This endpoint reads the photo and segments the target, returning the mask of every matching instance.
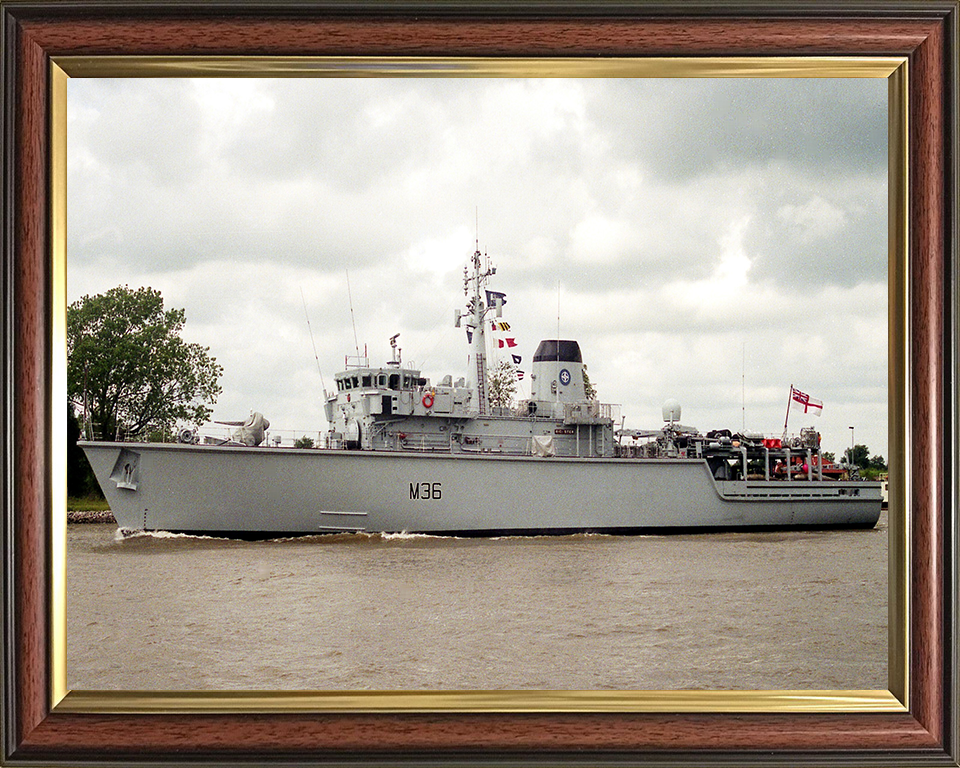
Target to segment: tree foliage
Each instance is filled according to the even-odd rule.
[[[185,342],[180,335],[186,319],[183,309],[164,310],[161,292],[148,288],[131,289],[124,285],[98,295],[83,297],[67,309],[68,397],[77,408],[87,407],[94,432],[102,439],[113,440],[116,434],[141,435],[150,432],[170,433],[177,421],[199,424],[208,419],[221,388],[217,381],[223,369],[202,345]]]
[[[594,401],[598,399],[596,391],[592,384],[588,374],[586,365],[582,365],[582,374],[585,397],[588,400]]]
[[[68,402],[67,415],[67,432],[68,436],[67,455],[67,492],[69,497],[80,498],[94,496],[102,498],[102,493],[91,468],[82,450],[76,443],[82,433],[72,406]]]
[[[489,405],[496,407],[510,407],[513,403],[513,397],[517,389],[516,369],[509,361],[501,360],[487,376]]]
[[[870,458],[870,468],[875,469],[881,471],[886,471],[888,468],[885,458],[879,455],[875,455]]]
[[[864,470],[869,470],[886,471],[888,467],[883,456],[879,455],[870,456],[869,448],[865,445],[860,444],[856,444],[853,448],[852,464]],[[851,449],[847,448],[843,454],[847,463],[851,463]]]

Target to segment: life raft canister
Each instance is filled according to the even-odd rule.
[[[424,407],[429,409],[433,406],[434,402],[434,392],[427,392],[422,399],[422,403]]]

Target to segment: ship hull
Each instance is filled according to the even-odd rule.
[[[881,513],[880,483],[829,481],[715,481],[703,460],[647,459],[572,459],[485,455],[457,456],[413,453],[115,443],[81,443],[121,530],[154,530],[248,537],[321,534],[341,531],[414,532],[479,536],[577,532],[643,532],[854,527],[874,527]]]

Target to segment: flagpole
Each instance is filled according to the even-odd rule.
[[[791,383],[788,399],[788,403],[786,411],[784,429],[782,440],[785,441],[787,437],[788,421],[791,402],[793,398],[793,393],[794,389]]]

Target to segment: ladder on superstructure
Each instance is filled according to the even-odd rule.
[[[487,413],[487,390],[484,372],[484,363],[485,353],[479,352],[477,355],[477,381],[478,403],[478,411],[481,416]]]

